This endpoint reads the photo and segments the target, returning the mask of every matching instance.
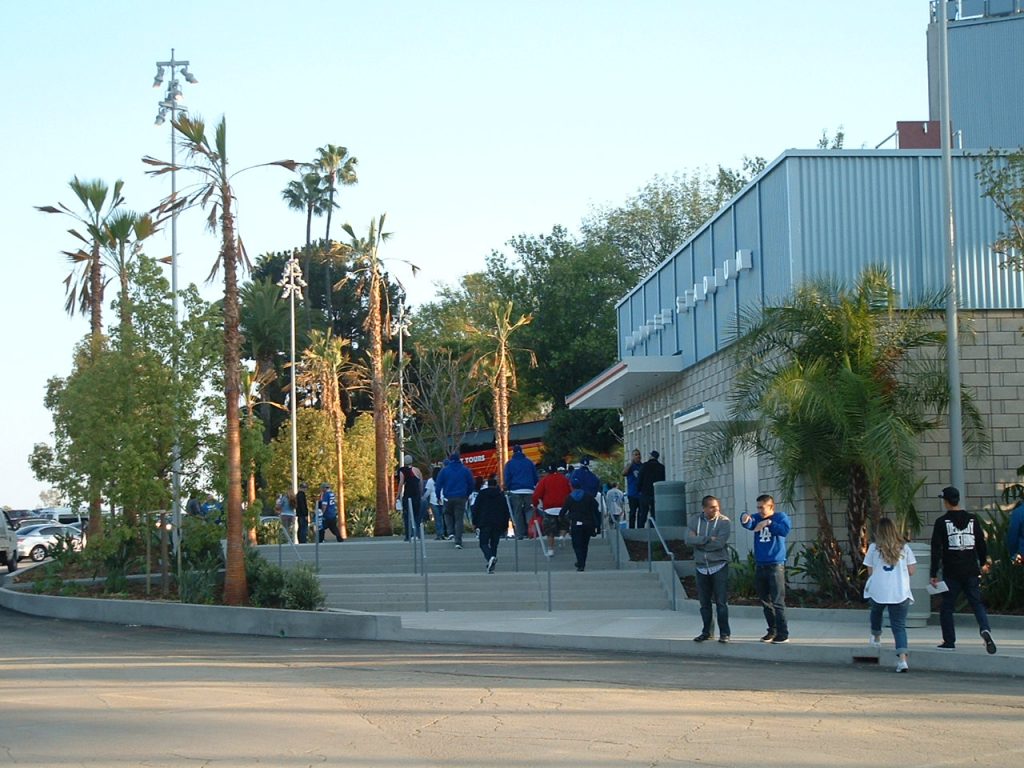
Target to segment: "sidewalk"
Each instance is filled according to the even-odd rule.
[[[700,659],[737,659],[779,662],[870,666],[885,672],[894,671],[895,657],[891,631],[884,628],[881,650],[869,646],[868,611],[789,609],[790,642],[783,645],[762,644],[759,640],[766,628],[760,607],[730,606],[731,643],[693,642],[701,627],[696,601],[687,601],[678,612],[649,610],[621,611],[503,612],[460,612],[400,613],[402,627],[396,639],[404,641],[527,648],[557,648],[634,653],[652,653]],[[940,651],[941,633],[937,624],[909,630],[910,670],[1024,677],[1024,617],[992,616],[992,633],[998,647],[997,655],[987,655],[972,614],[957,614],[958,643],[955,651]]]

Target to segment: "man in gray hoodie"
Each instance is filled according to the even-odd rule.
[[[687,527],[685,542],[693,548],[697,590],[703,627],[700,634],[694,638],[694,642],[703,642],[712,638],[712,601],[715,605],[719,630],[719,643],[728,643],[730,639],[727,599],[728,565],[729,559],[728,541],[731,535],[731,521],[721,513],[719,500],[710,494],[702,499],[702,514],[696,517]]]

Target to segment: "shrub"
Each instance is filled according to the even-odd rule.
[[[323,608],[326,602],[326,597],[323,591],[318,577],[311,565],[304,563],[284,573],[283,606],[288,609],[305,610],[319,610]]]
[[[730,547],[731,562],[729,570],[729,594],[737,597],[756,598],[757,594],[754,584],[755,564],[753,553],[748,553],[745,561],[741,561],[736,550]]]
[[[196,604],[216,604],[219,598],[221,560],[218,547],[217,554],[211,556],[203,563],[190,562],[188,569],[183,568],[178,586],[179,596],[182,602]]]
[[[223,564],[222,553],[220,542],[226,535],[225,528],[216,522],[192,516],[184,516],[182,523],[182,559],[183,569],[202,569],[211,559],[216,561],[220,568]]]

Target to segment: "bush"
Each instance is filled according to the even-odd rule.
[[[746,560],[740,561],[737,551],[730,546],[731,561],[729,571],[729,594],[733,596],[753,599],[757,598],[754,579],[755,569],[755,563],[753,553],[748,553]]]
[[[319,610],[323,608],[326,602],[326,597],[322,589],[319,579],[312,566],[305,564],[300,564],[294,569],[284,573],[283,604],[284,608],[299,610]]]
[[[183,569],[178,586],[179,596],[182,602],[194,604],[215,604],[219,602],[221,561],[218,547],[217,555],[209,556],[204,563],[189,562],[189,567],[185,569],[183,560]]]
[[[189,570],[196,569],[203,569],[211,560],[215,560],[220,568],[224,565],[220,542],[226,535],[225,527],[213,521],[192,516],[185,516],[182,521],[182,559],[183,569]]]
[[[846,601],[848,591],[859,595],[863,590],[863,585],[867,574],[864,568],[859,576],[857,582],[849,585],[849,589],[842,589],[837,585],[833,577],[827,554],[817,541],[804,544],[802,549],[792,559],[793,565],[787,569],[787,578],[791,575],[804,577],[808,585],[812,586],[815,592],[821,597],[832,600]]]

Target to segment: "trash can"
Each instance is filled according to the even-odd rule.
[[[907,628],[921,628],[927,625],[931,612],[931,597],[926,588],[929,582],[931,552],[929,543],[911,542],[910,546],[916,558],[916,569],[910,580],[913,603],[909,606],[906,624]]]
[[[655,507],[655,517],[660,528],[673,527],[685,527],[687,522],[685,494],[686,490],[686,483],[682,481],[661,481],[654,483]]]

